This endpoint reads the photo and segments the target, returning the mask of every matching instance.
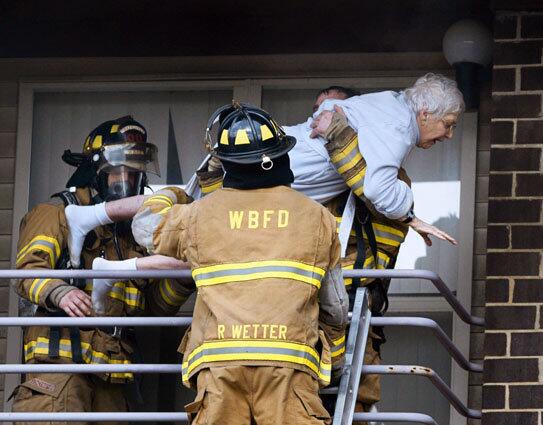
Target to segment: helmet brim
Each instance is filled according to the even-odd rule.
[[[217,153],[216,150],[212,151],[211,155],[223,161],[241,164],[254,164],[262,162],[263,157],[264,155],[272,159],[279,157],[289,152],[297,142],[295,137],[286,135],[282,137],[282,142],[272,149],[266,150],[262,150],[258,152],[253,152],[242,154],[238,154],[234,155]]]

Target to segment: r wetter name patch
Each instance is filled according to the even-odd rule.
[[[217,327],[217,339],[282,339],[286,341],[288,328],[286,325],[272,324],[255,324],[225,325],[219,324]]]
[[[288,210],[265,210],[261,211],[251,210],[245,211],[241,210],[230,210],[228,213],[229,224],[231,230],[238,230],[244,228],[251,229],[284,228],[288,227],[290,214]]]

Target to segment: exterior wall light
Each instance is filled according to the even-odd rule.
[[[443,39],[443,52],[447,61],[455,68],[458,87],[463,94],[467,110],[477,109],[479,102],[479,87],[482,74],[491,62],[492,58],[493,40],[492,35],[486,26],[476,20],[468,19],[464,19],[453,24],[446,32]]]

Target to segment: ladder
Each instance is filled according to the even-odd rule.
[[[429,328],[457,363],[466,370],[478,373],[482,372],[482,365],[468,361],[436,322],[430,319],[417,317],[372,317],[366,288],[357,288],[347,340],[344,369],[339,386],[321,390],[322,394],[337,394],[337,398],[332,425],[350,425],[355,421],[374,422],[411,422],[437,425],[434,419],[428,415],[418,413],[374,412],[354,413],[355,406],[361,375],[366,374],[395,375],[415,375],[427,377],[431,382],[461,415],[474,419],[481,419],[481,411],[467,408],[440,377],[430,368],[418,366],[386,365],[363,365],[364,354],[370,326],[408,326]],[[362,273],[364,277],[417,277],[430,280],[437,287],[456,313],[467,323],[480,326],[485,325],[482,318],[472,316],[467,312],[440,278],[435,273],[424,271],[367,270]],[[361,270],[345,271],[345,277],[360,277]]]

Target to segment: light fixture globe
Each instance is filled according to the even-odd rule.
[[[443,52],[448,62],[455,68],[458,87],[462,93],[467,110],[473,110],[478,108],[481,75],[484,74],[485,69],[490,63],[492,59],[493,42],[492,35],[488,29],[480,22],[470,19],[465,19],[457,22],[450,27],[445,34],[443,40]]]
[[[452,65],[463,62],[468,62],[486,66],[490,64],[492,57],[493,42],[492,35],[488,28],[480,22],[470,19],[465,19],[457,22],[450,27],[446,32],[443,39],[443,50],[446,60]]]

